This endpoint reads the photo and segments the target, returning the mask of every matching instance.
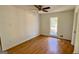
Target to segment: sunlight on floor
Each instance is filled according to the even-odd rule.
[[[56,38],[50,38],[48,42],[49,47],[49,51],[54,53],[58,53],[58,43]],[[52,39],[53,39],[53,40],[52,41]]]

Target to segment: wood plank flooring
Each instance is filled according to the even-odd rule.
[[[59,39],[51,37],[43,36],[41,35],[28,41],[23,43],[24,44],[21,44],[8,50],[7,50],[9,54],[69,54],[73,53],[73,47],[70,43],[70,41],[62,39]]]

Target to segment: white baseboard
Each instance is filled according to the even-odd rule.
[[[8,47],[4,49],[3,50],[3,51],[7,51],[7,50],[12,48],[25,42],[32,39],[33,38],[34,38],[40,35],[41,34],[36,34],[38,35],[35,35],[29,38],[22,41],[18,43],[13,45],[13,46]]]

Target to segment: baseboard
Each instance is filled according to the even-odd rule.
[[[11,47],[6,49],[6,50],[3,51],[9,51],[11,49],[24,43],[27,41],[28,41],[36,37],[40,36],[40,34],[34,36],[33,37],[22,42]]]
[[[57,37],[58,36],[47,35],[41,34],[39,35],[51,37],[59,39],[63,39],[66,40],[71,41],[71,40],[63,38]]]

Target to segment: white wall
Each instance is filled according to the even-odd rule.
[[[39,35],[39,21],[38,14],[33,12],[30,10],[26,10],[22,9],[12,6],[0,6],[0,34],[2,45],[2,49],[5,50],[10,48],[21,43],[30,39]]]
[[[41,17],[40,23],[41,21],[41,31],[40,29],[41,33],[41,34],[46,35],[51,35],[49,34],[50,30],[50,18],[53,17],[58,17],[58,37],[61,37],[59,36],[63,34],[64,37],[62,38],[71,40],[72,36],[72,31],[73,23],[73,19],[74,11],[72,10],[68,11],[66,11],[55,13],[53,13],[49,14],[51,13],[47,14],[41,14],[40,18]]]

